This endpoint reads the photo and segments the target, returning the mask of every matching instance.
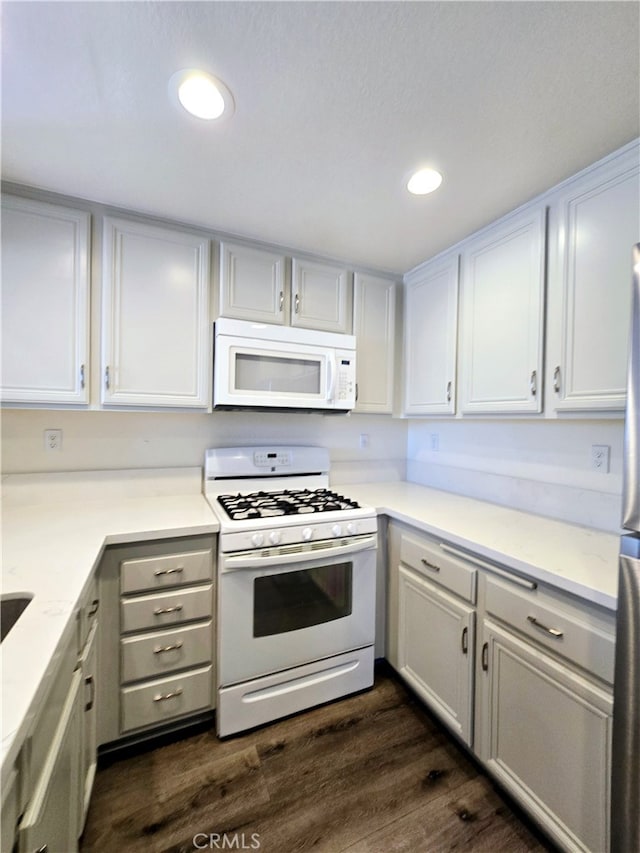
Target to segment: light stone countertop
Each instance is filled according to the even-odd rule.
[[[43,503],[36,505],[4,505],[2,513],[2,594],[32,593],[34,597],[0,646],[2,706],[2,782],[3,786],[52,678],[60,654],[76,630],[76,614],[106,545],[181,536],[216,533],[220,525],[203,496],[196,492],[191,494],[142,496]]]
[[[409,524],[446,542],[550,585],[612,610],[617,607],[618,559],[621,538],[617,535],[555,520],[486,502],[406,482],[384,482],[360,484],[340,484],[336,489],[348,497],[376,508],[378,513]]]
[[[218,532],[218,521],[201,493],[200,468],[173,472],[89,472],[85,475],[48,475],[48,500],[32,503],[42,486],[38,475],[12,475],[4,502],[2,517],[2,593],[33,593],[34,598],[0,647],[2,704],[2,785],[5,781],[48,687],[61,651],[76,629],[75,615],[106,545]],[[619,536],[557,521],[409,483],[393,482],[344,484],[335,487],[347,496],[376,508],[378,513],[411,525],[449,543],[612,610],[616,607]],[[94,477],[100,481],[101,500],[95,500]],[[172,488],[185,493],[171,495]]]

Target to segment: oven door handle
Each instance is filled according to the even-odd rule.
[[[313,550],[309,549],[291,553],[287,547],[268,549],[266,556],[264,550],[240,553],[231,556],[221,555],[220,566],[222,572],[230,572],[238,569],[265,568],[271,566],[279,566],[285,571],[295,564],[311,562],[374,549],[377,547],[377,539],[375,535],[360,538],[356,541],[351,541],[343,545],[331,545]]]

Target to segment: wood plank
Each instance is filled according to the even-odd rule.
[[[386,853],[393,850],[430,853],[455,849],[516,853],[551,851],[507,805],[479,767],[387,667],[378,669],[373,689],[222,741],[211,731],[201,732],[99,769],[81,849],[82,853],[183,853],[195,851],[194,836],[204,843],[210,834],[228,849],[249,849],[258,842],[261,853],[294,853],[311,850],[321,853]]]

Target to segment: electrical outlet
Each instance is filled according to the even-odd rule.
[[[435,452],[439,451],[439,433],[430,433],[430,442],[431,450]]]
[[[44,431],[44,441],[45,451],[50,452],[58,451],[59,453],[62,449],[62,439],[63,433],[61,429],[48,429]]]
[[[369,448],[370,438],[369,434],[361,433],[359,437],[359,445],[360,449],[365,449]]]
[[[592,445],[591,450],[591,465],[592,469],[604,473],[608,473],[610,469],[610,446],[606,445]]]

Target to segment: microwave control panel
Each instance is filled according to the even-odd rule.
[[[355,353],[352,351],[336,351],[337,374],[336,383],[336,399],[347,403],[355,401],[355,386],[356,382],[355,365]]]

